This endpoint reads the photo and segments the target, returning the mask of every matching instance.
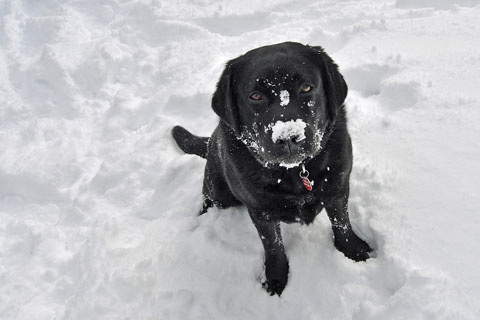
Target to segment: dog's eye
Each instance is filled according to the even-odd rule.
[[[258,93],[254,93],[250,95],[250,99],[255,100],[255,101],[262,100],[262,96]]]
[[[309,92],[312,88],[312,86],[310,85],[303,85],[301,88],[301,92],[304,93]]]

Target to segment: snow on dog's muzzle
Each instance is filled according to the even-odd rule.
[[[288,121],[277,121],[274,125],[270,124],[269,127],[271,127],[272,133],[272,141],[277,144],[282,143],[286,141],[293,141],[297,143],[305,139],[305,133],[306,123],[300,119],[295,120],[297,121],[292,120]]]

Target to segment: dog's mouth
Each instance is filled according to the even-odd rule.
[[[288,156],[277,162],[279,166],[287,168],[291,168],[299,166],[301,163],[306,162],[306,160],[311,157],[307,156],[304,152],[299,154],[292,154]]]
[[[249,140],[247,144],[242,138],[242,140],[247,146],[251,151],[252,154],[256,159],[259,162],[265,167],[282,166],[280,167],[292,168],[300,165],[301,163],[314,156],[313,152],[308,152],[303,148],[292,151],[285,150],[283,149],[279,151],[277,147],[272,149],[263,147],[256,141]]]

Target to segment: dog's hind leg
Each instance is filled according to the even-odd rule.
[[[221,172],[218,168],[221,167],[214,162],[208,159],[205,169],[203,185],[203,193],[204,199],[203,206],[198,215],[201,215],[207,212],[209,208],[215,206],[223,209],[226,208],[240,205],[241,203],[232,193]]]
[[[210,199],[208,197],[204,196],[204,200],[202,209],[201,210],[198,215],[202,215],[208,211],[208,209],[214,206],[214,202]]]

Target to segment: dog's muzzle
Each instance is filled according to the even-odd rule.
[[[306,137],[305,134],[306,123],[300,119],[295,120],[297,121],[292,120],[288,121],[278,121],[274,124],[270,124],[268,128],[271,128],[272,134],[272,141],[278,146],[286,148],[289,152],[291,154],[295,153],[300,146],[304,143]]]

